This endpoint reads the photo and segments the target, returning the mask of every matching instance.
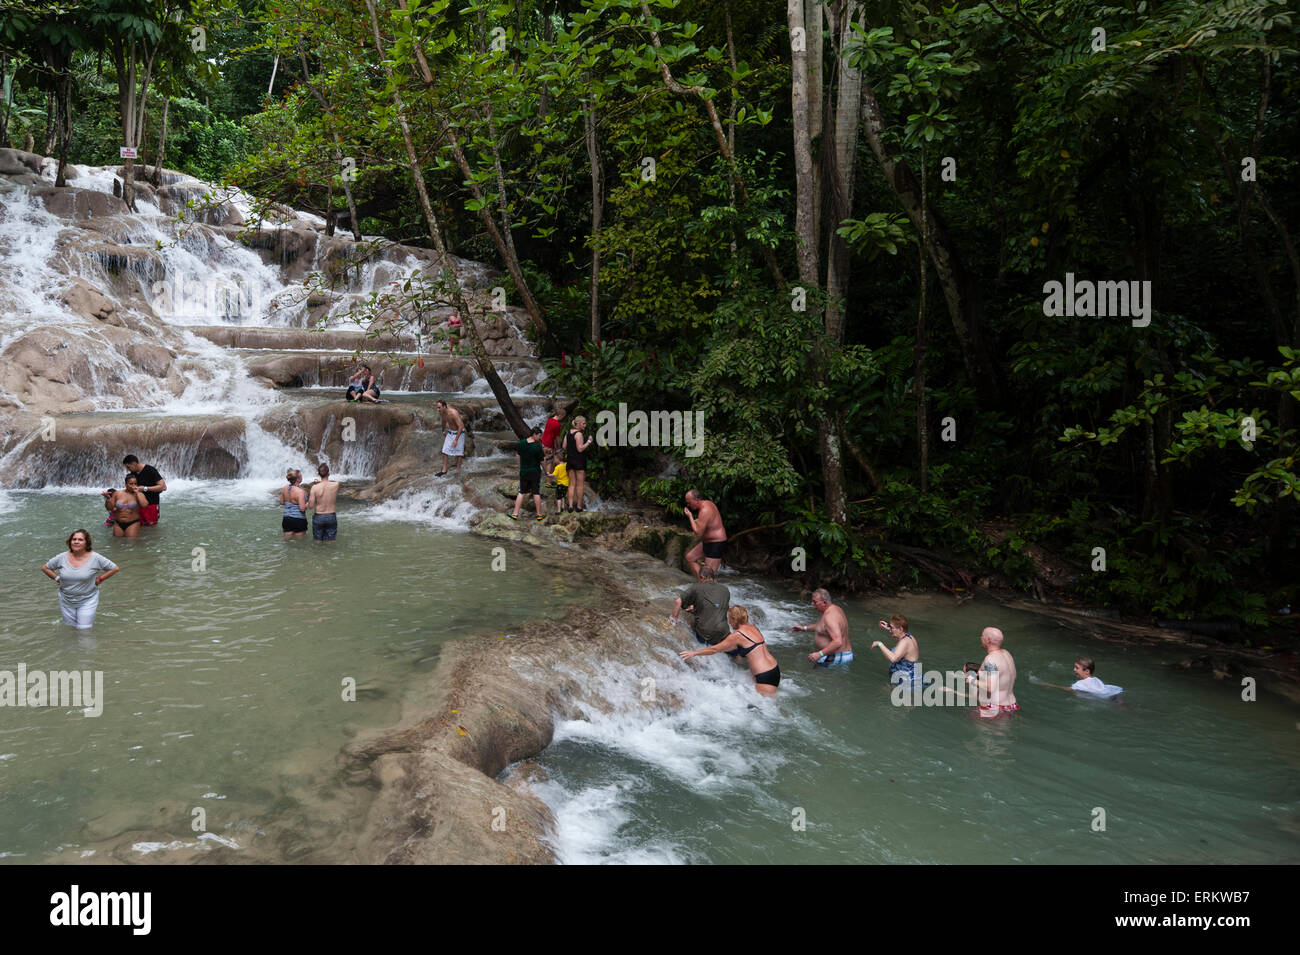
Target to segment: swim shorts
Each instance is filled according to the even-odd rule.
[[[726,541],[715,541],[713,542],[703,542],[703,553],[704,557],[712,559],[720,559],[723,557],[726,545]]]
[[[991,705],[979,704],[979,715],[987,718],[991,718],[1006,714],[1020,710],[1019,704],[1016,703],[1008,705]]]
[[[442,449],[442,453],[449,456],[464,456],[465,452],[464,431],[456,432],[447,431]]]
[[[159,520],[159,505],[146,505],[140,508],[140,516],[142,523],[146,526],[152,526],[157,524]]]
[[[520,476],[519,493],[525,495],[540,495],[540,481],[541,475],[537,473]]]
[[[285,516],[282,520],[282,530],[285,532],[305,532],[308,528],[306,517],[294,518]]]
[[[846,665],[854,660],[854,655],[852,651],[827,654],[823,659],[815,664],[816,666],[827,667],[834,667]]]
[[[313,536],[315,540],[324,541],[332,541],[336,539],[337,533],[337,519],[335,514],[314,514],[312,521]]]

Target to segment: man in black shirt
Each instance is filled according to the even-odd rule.
[[[729,606],[730,594],[728,589],[716,581],[716,570],[706,565],[700,569],[700,581],[684,589],[676,599],[670,620],[675,625],[683,608],[693,611],[695,616],[693,631],[698,642],[711,645],[725,638],[732,631],[727,616]]]
[[[167,490],[167,486],[160,473],[151,465],[142,465],[136,455],[128,455],[123,462],[130,474],[136,477],[139,489],[146,494],[147,506],[141,508],[141,521],[146,526],[152,526],[158,523],[159,515],[160,493]]]

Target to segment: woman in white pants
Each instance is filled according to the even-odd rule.
[[[93,624],[99,601],[99,585],[121,569],[108,558],[94,552],[90,535],[85,529],[78,529],[67,538],[68,551],[55,556],[43,566],[42,572],[59,585],[59,603],[64,622],[79,629],[89,629]]]

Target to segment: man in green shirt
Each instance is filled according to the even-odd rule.
[[[545,512],[540,491],[540,487],[544,449],[540,441],[541,430],[535,426],[528,437],[519,441],[516,450],[516,455],[519,466],[520,476],[519,489],[511,518],[517,521],[526,495],[531,494],[534,500],[538,521],[544,520]]]
[[[716,581],[716,570],[706,565],[700,569],[700,581],[684,589],[676,599],[670,620],[675,625],[683,608],[693,611],[695,616],[693,631],[698,642],[709,645],[715,644],[726,637],[731,631],[727,615],[729,607],[730,594],[728,588]]]

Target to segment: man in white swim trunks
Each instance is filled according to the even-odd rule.
[[[442,422],[444,433],[444,443],[442,449],[442,471],[435,476],[445,476],[449,469],[449,459],[455,459],[458,475],[465,452],[465,427],[460,413],[443,400],[438,400],[436,404]]]

